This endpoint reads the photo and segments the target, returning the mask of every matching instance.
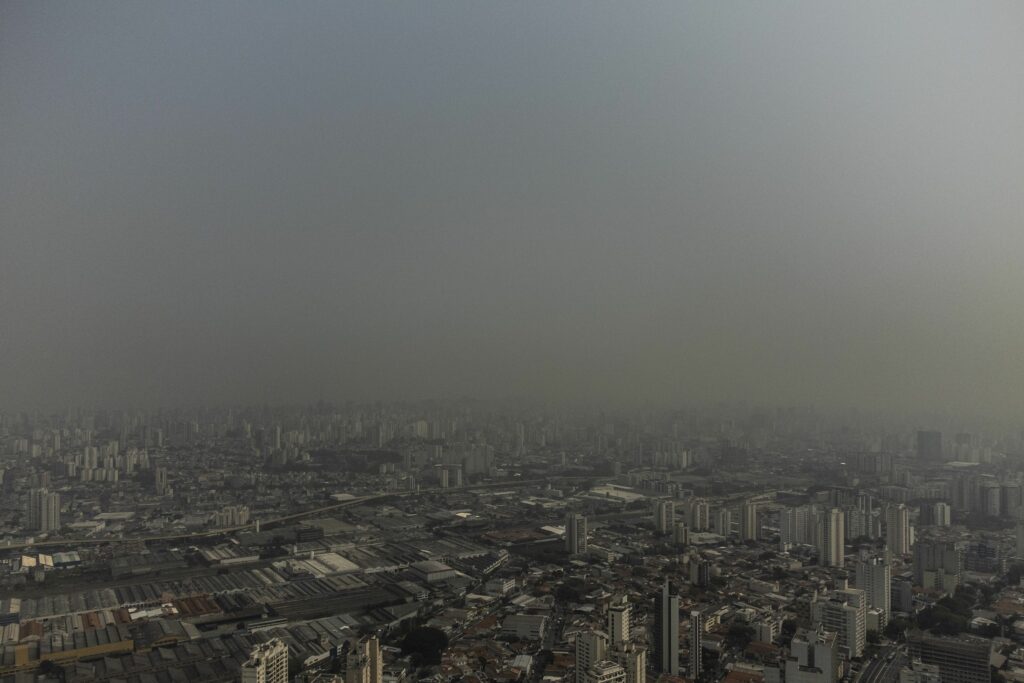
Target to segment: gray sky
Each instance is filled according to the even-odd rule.
[[[769,402],[1021,414],[1024,361],[1024,3],[667,2],[373,2],[3,2],[0,13],[0,407],[281,400],[523,395],[556,400],[668,402],[745,398]]]

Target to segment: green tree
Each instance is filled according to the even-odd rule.
[[[442,653],[448,645],[448,637],[442,630],[431,627],[418,627],[409,632],[403,640],[401,646],[402,653],[406,655],[412,655],[415,663],[425,665],[440,665]]]
[[[729,646],[741,649],[744,649],[753,639],[755,631],[754,628],[746,624],[734,622],[729,628],[726,637],[726,641]]]

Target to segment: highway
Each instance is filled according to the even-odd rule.
[[[857,679],[857,683],[892,683],[898,679],[899,673],[906,661],[903,652],[894,646],[888,646],[881,649],[879,656],[868,664]]]

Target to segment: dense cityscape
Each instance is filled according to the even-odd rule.
[[[0,0],[0,683],[1024,683],[1024,1],[448,0]]]
[[[1024,680],[1024,563],[1024,442],[1022,436],[942,431],[800,410],[713,409],[612,415],[467,401],[452,402],[140,412],[72,410],[49,414],[8,413],[0,417],[3,495],[0,518],[0,677],[6,681],[415,681],[723,681],[727,683],[977,683]]]

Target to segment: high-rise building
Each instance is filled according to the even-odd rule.
[[[257,646],[250,652],[250,657],[241,667],[241,683],[288,683],[288,646],[279,639],[275,638]]]
[[[807,530],[809,523],[809,509],[806,505],[797,507],[788,507],[783,509],[780,514],[780,546],[783,551],[798,545],[805,545],[809,543]]]
[[[921,524],[928,524],[943,527],[949,527],[951,524],[951,508],[949,504],[944,502],[936,502],[929,504],[923,505],[921,509]]]
[[[823,566],[842,567],[845,561],[845,519],[843,511],[835,508],[818,515],[817,526],[818,563]]]
[[[712,567],[710,560],[702,558],[699,554],[694,554],[690,560],[690,583],[701,588],[708,588],[712,575],[711,571]]]
[[[160,466],[154,467],[154,484],[155,494],[158,496],[164,496],[167,492],[167,472],[166,468]]]
[[[740,540],[745,541],[751,540],[756,541],[760,535],[757,504],[748,500],[743,503],[740,510]]]
[[[689,529],[685,522],[679,521],[675,523],[673,535],[673,541],[676,546],[683,547],[687,547],[690,542],[690,536]]]
[[[855,576],[856,587],[864,591],[867,599],[868,607],[880,610],[883,615],[883,623],[879,626],[884,627],[891,614],[891,569],[889,563],[881,558],[861,558],[856,565]]]
[[[885,522],[886,526],[885,535],[886,544],[889,550],[893,555],[902,556],[910,553],[911,541],[911,533],[909,521],[909,512],[905,505],[901,504],[888,506],[885,511]]]
[[[940,431],[918,431],[916,439],[916,453],[918,458],[924,462],[937,463],[942,460],[942,436]]]
[[[587,520],[584,515],[573,513],[569,513],[566,518],[565,539],[567,552],[572,555],[583,554],[587,553]]]
[[[690,613],[689,656],[689,677],[694,680],[698,679],[701,673],[702,667],[702,643],[704,628],[704,621],[701,612],[693,609]]]
[[[608,637],[605,633],[597,631],[578,632],[575,643],[575,683],[585,683],[589,669],[594,665],[606,659],[608,643]]]
[[[699,532],[707,531],[710,523],[709,514],[710,510],[708,502],[702,498],[691,498],[684,507],[685,515],[685,520],[692,531]]]
[[[867,603],[864,591],[857,589],[844,589],[835,592],[830,598],[816,600],[812,604],[812,615],[815,624],[821,626],[827,631],[832,631],[838,635],[839,650],[849,658],[856,658],[862,656],[866,641]]]
[[[813,631],[799,630],[791,641],[790,654],[785,664],[785,683],[836,683],[839,677],[840,663],[838,652],[838,639],[836,634],[820,627]]]
[[[625,683],[645,683],[646,679],[646,657],[647,649],[632,642],[627,642],[620,648],[613,651],[613,659],[619,663],[625,671]]]
[[[26,529],[46,533],[60,528],[60,495],[55,492],[50,492],[44,488],[29,490],[26,512]]]
[[[659,499],[654,501],[652,507],[654,526],[657,533],[663,534],[672,533],[674,524],[675,514],[674,502],[671,500],[665,500]]]
[[[379,640],[376,636],[371,635],[359,639],[347,654],[345,665],[345,683],[382,683],[383,670],[382,653]]]
[[[732,512],[727,508],[723,507],[716,510],[713,516],[713,522],[714,532],[722,537],[727,538],[732,534]]]
[[[928,589],[936,589],[952,593],[960,583],[963,569],[963,548],[958,544],[951,542],[931,540],[921,540],[914,545],[914,559],[913,564],[915,585]]]
[[[908,640],[911,657],[927,664],[938,666],[942,683],[987,683],[991,680],[990,661],[992,644],[990,640],[966,636],[952,637],[943,637],[922,634],[911,636]]]
[[[628,602],[623,599],[621,601],[610,604],[608,611],[608,633],[610,637],[612,647],[620,647],[630,640],[631,635],[630,630],[631,608]]]
[[[679,596],[673,593],[670,583],[666,580],[659,596],[655,599],[654,606],[653,638],[654,644],[654,659],[658,672],[679,675]]]

